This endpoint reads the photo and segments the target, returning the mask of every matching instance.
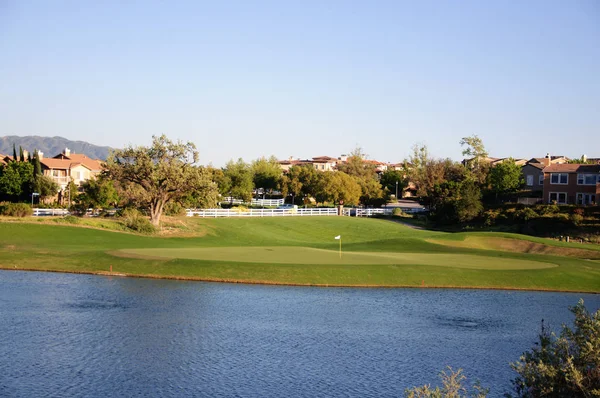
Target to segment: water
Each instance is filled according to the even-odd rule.
[[[590,311],[600,308],[600,295],[469,290],[311,288],[221,284],[44,273],[0,272],[0,396],[19,397],[195,396],[200,397],[398,397],[407,387],[437,382],[437,373],[448,365],[464,370],[470,381],[478,380],[492,389],[491,396],[499,396],[510,389],[510,380],[514,375],[508,364],[536,342],[541,319],[557,330],[562,323],[572,324],[572,314],[567,310],[583,296]]]

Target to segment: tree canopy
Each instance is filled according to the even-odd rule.
[[[188,195],[191,191],[206,192],[214,188],[210,179],[210,172],[194,165],[198,159],[198,151],[193,143],[172,142],[165,136],[153,136],[152,146],[146,147],[142,146],[136,147],[130,146],[124,149],[113,151],[109,156],[105,165],[104,176],[114,179],[117,183],[134,188],[131,193],[136,201],[149,209],[150,219],[153,225],[158,226],[165,206],[169,201],[178,200]]]

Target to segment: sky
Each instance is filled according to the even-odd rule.
[[[260,1],[176,1],[94,1],[0,0],[0,135],[60,136],[115,147],[150,144],[152,135],[165,134],[173,140],[194,141],[200,153],[200,163],[222,167],[228,160],[242,158],[247,161],[264,156],[311,158],[324,155],[337,157],[360,147],[369,158],[387,162],[398,162],[409,156],[414,144],[426,144],[433,156],[462,160],[460,138],[476,134],[482,139],[491,156],[525,158],[555,155],[600,157],[600,4],[599,0],[457,1],[348,0]]]

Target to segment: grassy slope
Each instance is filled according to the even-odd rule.
[[[419,286],[423,283],[428,286],[488,287],[563,290],[600,292],[600,262],[544,255],[525,254],[439,245],[425,241],[441,239],[461,239],[461,235],[416,230],[383,220],[328,217],[299,217],[295,218],[233,219],[190,219],[194,230],[200,231],[201,237],[175,238],[149,237],[74,227],[17,223],[0,223],[0,266],[7,268],[23,268],[66,271],[93,272],[107,271],[112,264],[113,270],[120,273],[234,281],[335,285]],[[312,265],[290,264],[214,263],[199,260],[136,259],[115,257],[107,252],[119,249],[132,248],[222,247],[233,246],[303,246],[336,250],[339,243],[332,238],[338,234],[342,234],[344,251],[389,252],[464,253],[485,255],[496,259],[511,258],[544,261],[559,264],[557,268],[539,270],[497,271],[417,265]]]

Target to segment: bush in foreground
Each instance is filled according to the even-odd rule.
[[[529,352],[524,353],[520,360],[510,365],[518,373],[518,377],[512,382],[517,397],[587,397],[600,396],[600,309],[594,314],[590,314],[585,307],[582,299],[578,304],[570,309],[575,314],[574,330],[564,324],[559,336],[546,330],[543,325],[539,337],[539,343]]]
[[[575,316],[573,329],[563,324],[560,336],[548,331],[543,324],[539,337],[539,341],[533,349],[523,354],[519,360],[510,366],[519,374],[512,382],[516,398],[555,397],[600,397],[600,309],[592,315],[587,311],[581,299],[576,306],[569,308]],[[461,398],[472,397],[485,398],[489,391],[476,383],[470,392],[464,385],[466,378],[462,373],[462,368],[455,372],[448,366],[448,372],[443,371],[440,375],[442,386],[433,389],[428,385],[405,390],[405,397],[410,398]],[[513,398],[512,394],[505,394],[506,397]]]
[[[438,387],[432,389],[430,385],[425,385],[421,387],[415,387],[405,390],[405,397],[410,398],[484,398],[488,395],[489,390],[480,386],[478,382],[473,386],[470,393],[464,383],[466,378],[462,373],[462,369],[455,371],[450,367],[448,367],[448,372],[444,371],[440,372],[440,378],[442,382],[442,388]]]

